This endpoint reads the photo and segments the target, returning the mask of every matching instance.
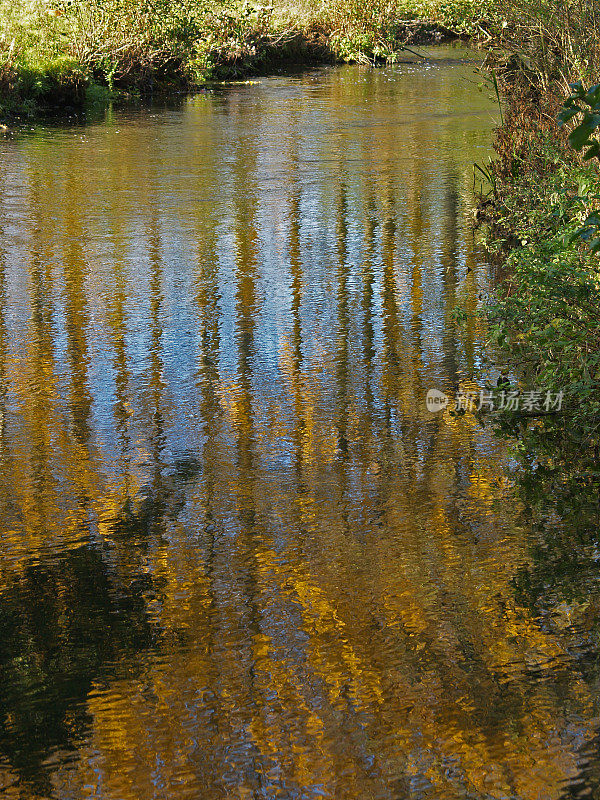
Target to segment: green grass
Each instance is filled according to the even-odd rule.
[[[242,0],[31,0],[0,0],[0,113],[81,104],[92,86],[125,91],[197,86],[210,79],[233,77],[266,70],[282,62],[310,63],[316,61],[394,61],[403,44],[415,34],[410,21],[417,21],[462,34],[477,33],[491,6],[469,0],[374,0],[295,0],[261,4]],[[98,99],[99,88],[91,91]]]

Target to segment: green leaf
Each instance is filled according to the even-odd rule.
[[[586,113],[583,122],[574,129],[569,136],[569,141],[575,150],[580,151],[585,144],[589,141],[590,137],[595,131],[600,124],[600,114],[594,114]]]
[[[584,100],[592,107],[596,106],[600,99],[600,85],[595,85],[590,88],[585,96]]]
[[[579,106],[574,105],[570,107],[566,107],[566,104],[560,112],[557,117],[558,121],[561,126],[568,122],[582,110]]]
[[[585,91],[583,88],[581,81],[568,84],[572,91],[571,99],[575,99],[582,98],[585,96]]]

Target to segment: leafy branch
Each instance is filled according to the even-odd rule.
[[[596,137],[596,133],[600,125],[600,83],[586,90],[581,82],[570,84],[572,93],[564,102],[558,117],[559,125],[563,125],[575,119],[578,123],[571,131],[567,139],[576,152],[580,152],[585,149],[582,157],[585,161],[600,157],[600,142]],[[600,212],[594,210],[584,221],[582,226],[568,238],[572,242],[578,239],[589,243],[590,250],[594,253],[600,252]],[[591,198],[580,196],[580,200],[585,201]]]

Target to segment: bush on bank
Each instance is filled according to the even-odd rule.
[[[530,64],[503,71],[505,103],[504,123],[497,133],[496,148],[498,156],[492,167],[493,189],[484,211],[487,221],[486,244],[500,266],[500,278],[494,300],[487,309],[491,342],[504,368],[526,387],[565,393],[561,410],[535,416],[509,412],[499,419],[500,432],[514,436],[524,469],[521,479],[527,500],[547,515],[551,507],[562,518],[569,517],[574,529],[597,530],[600,488],[600,261],[589,242],[577,234],[593,212],[600,208],[600,177],[597,160],[584,160],[569,143],[568,133],[580,119],[561,129],[556,120],[564,98],[568,60],[565,56],[557,73],[539,72]],[[580,75],[581,61],[572,66],[569,79]],[[584,72],[589,73],[594,65],[587,63]]]
[[[111,90],[145,91],[178,85],[183,88],[200,84],[208,79],[230,77],[268,68],[282,61],[297,62],[348,60],[358,61],[393,60],[403,44],[421,34],[433,40],[451,31],[462,35],[476,32],[489,6],[475,0],[372,0],[296,0],[259,3],[248,0],[24,0],[16,5],[13,0],[0,0],[0,110],[30,109],[44,105],[79,105],[85,85],[97,84]]]
[[[513,580],[517,600],[548,620],[548,611],[563,605],[585,615],[592,587],[597,586],[600,531],[600,260],[588,242],[577,236],[593,208],[600,208],[600,178],[596,161],[584,161],[568,144],[567,130],[559,129],[555,122],[564,95],[560,84],[541,92],[538,84],[520,83],[513,75],[506,93],[505,122],[497,137],[498,158],[493,169],[494,193],[484,210],[487,217],[486,241],[498,264],[499,278],[496,296],[486,309],[492,348],[506,372],[523,387],[564,393],[561,410],[531,415],[519,411],[504,413],[495,419],[498,433],[512,441],[519,469],[514,473],[517,490],[522,500],[528,531],[529,557]],[[588,617],[598,635],[597,607]]]

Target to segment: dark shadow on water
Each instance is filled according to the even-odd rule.
[[[43,763],[53,752],[75,752],[79,740],[91,723],[84,702],[92,687],[139,668],[145,653],[159,645],[160,633],[147,617],[146,604],[159,591],[150,575],[141,574],[123,584],[111,562],[110,552],[93,543],[59,554],[42,564],[33,563],[26,567],[18,584],[0,594],[0,751],[6,756],[25,784],[41,794],[50,794],[50,777]]]
[[[562,641],[572,661],[571,668],[595,694],[600,681],[600,494],[598,485],[596,452],[591,448],[581,447],[586,435],[568,415],[542,418],[533,425],[517,413],[498,416],[490,425],[511,444],[520,443],[518,467],[514,473],[516,495],[523,504],[522,523],[527,533],[528,559],[516,572],[512,582],[515,600],[519,606],[526,609],[540,629]],[[564,790],[560,800],[580,800],[600,797],[600,724],[596,721],[597,733],[576,750],[577,775]],[[598,701],[594,698],[596,718],[599,710]]]

